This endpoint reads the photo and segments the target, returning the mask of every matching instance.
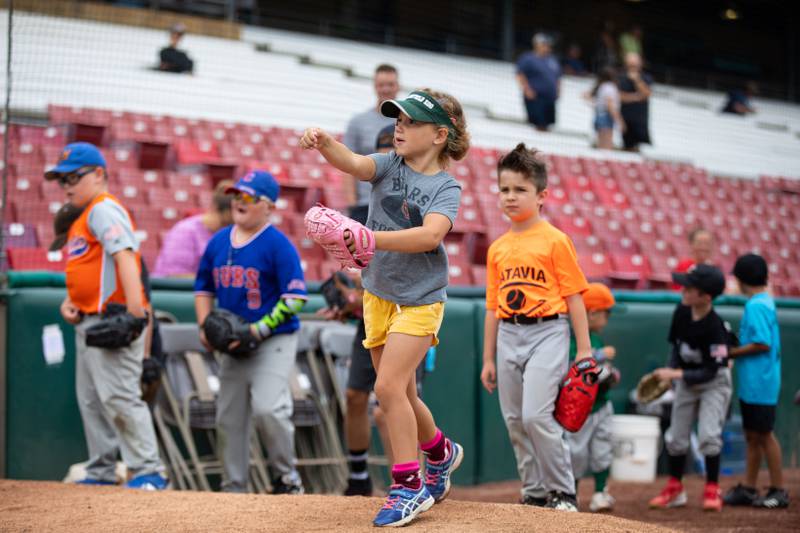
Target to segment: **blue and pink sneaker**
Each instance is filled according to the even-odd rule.
[[[429,492],[425,484],[421,482],[419,490],[415,491],[401,485],[392,485],[389,493],[383,506],[374,519],[373,524],[380,527],[397,527],[406,525],[414,519],[419,513],[429,510],[436,502]]]
[[[464,453],[462,446],[457,443],[447,439],[446,445],[448,450],[448,455],[444,460],[436,462],[426,459],[425,464],[425,485],[436,503],[443,501],[448,496],[451,486],[450,478],[452,474],[460,465],[463,459]]]

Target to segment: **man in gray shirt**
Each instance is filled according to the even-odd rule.
[[[343,143],[352,151],[361,155],[368,155],[374,153],[376,140],[380,131],[388,125],[394,124],[395,119],[383,116],[379,109],[382,101],[396,99],[399,89],[398,73],[396,68],[387,64],[381,64],[376,68],[374,76],[374,86],[377,98],[376,105],[363,112],[356,115],[349,122],[343,138]],[[369,182],[363,182],[351,178],[352,203],[349,215],[363,224],[366,220],[371,188]]]

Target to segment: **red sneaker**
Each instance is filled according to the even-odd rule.
[[[722,510],[723,503],[719,486],[717,483],[706,483],[703,496],[703,511],[714,511],[718,512]]]
[[[666,486],[658,496],[650,500],[649,504],[650,508],[658,508],[662,509],[685,506],[687,502],[687,497],[682,484],[678,479],[671,477],[668,481]]]

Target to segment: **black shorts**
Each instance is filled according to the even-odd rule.
[[[744,430],[758,433],[771,433],[774,429],[776,414],[776,405],[769,405],[751,404],[740,400],[740,410],[742,419],[742,423]]]
[[[556,119],[556,109],[554,100],[539,97],[532,100],[524,100],[525,105],[528,118],[528,122],[538,127],[545,128],[555,123]]]
[[[363,347],[362,343],[366,337],[364,321],[359,319],[357,326],[357,332],[354,339],[347,382],[347,388],[369,393],[373,390],[376,378],[376,373],[373,366],[371,358],[370,351]],[[425,368],[425,361],[423,360],[417,369],[416,376],[417,391],[419,396],[422,397],[422,385],[424,380]]]

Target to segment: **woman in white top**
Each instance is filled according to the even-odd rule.
[[[615,123],[620,130],[624,132],[625,124],[619,110],[620,102],[619,91],[615,81],[616,77],[614,69],[610,67],[604,67],[600,72],[595,85],[590,95],[593,100],[595,111],[594,127],[597,134],[597,148],[604,149],[613,149],[613,132]]]

